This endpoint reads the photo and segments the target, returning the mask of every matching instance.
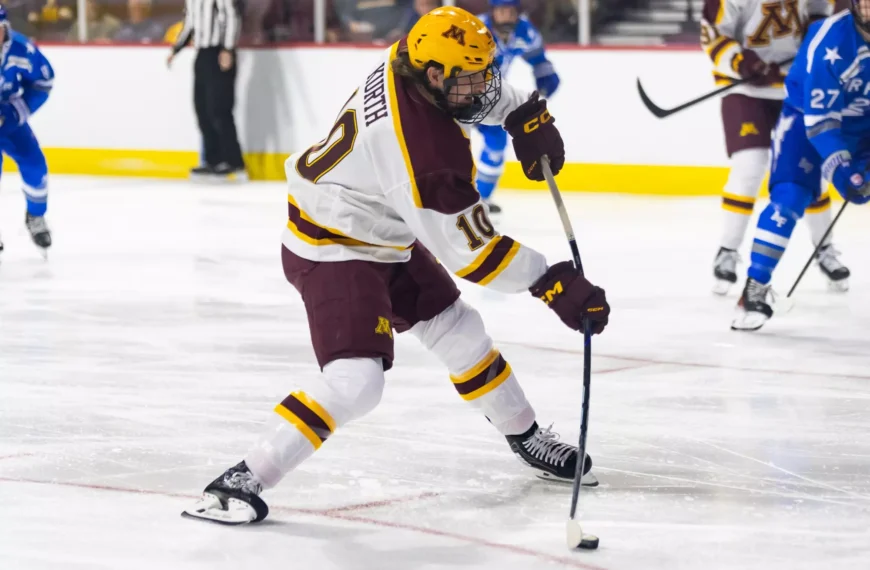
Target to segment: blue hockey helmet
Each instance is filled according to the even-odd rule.
[[[862,0],[851,0],[850,5],[850,10],[857,27],[866,34],[870,34],[870,2],[864,0],[862,8]]]
[[[489,0],[490,7],[505,6],[510,7],[514,7],[518,9],[520,8],[520,0]]]

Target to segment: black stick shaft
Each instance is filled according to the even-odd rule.
[[[591,340],[592,334],[591,323],[588,319],[584,319],[584,355],[582,412],[577,461],[577,466],[573,483],[570,513],[570,518],[575,519],[586,454],[585,453],[588,428],[589,405],[591,388]],[[572,254],[575,266],[582,275],[583,271],[579,250],[565,206],[551,170],[548,157],[544,156],[541,160],[543,172],[561,220]]]
[[[570,511],[570,518],[575,519],[586,454],[586,444],[588,429],[589,407],[591,387],[591,323],[587,318],[584,322],[584,356],[583,379],[583,392],[582,411],[577,464],[572,489],[572,497]]]
[[[835,225],[843,213],[849,203],[847,200],[842,206],[828,228],[806,263],[787,295],[786,298],[790,298],[802,279],[807,270],[832,231]]]
[[[729,85],[718,88],[715,90],[697,98],[691,100],[671,109],[665,109],[656,105],[646,93],[639,79],[638,78],[637,83],[638,91],[642,101],[647,108],[658,118],[664,118],[701,103],[707,100],[718,96],[740,85],[744,84],[747,80],[740,80]]]
[[[757,78],[752,77],[736,80],[731,84],[718,88],[711,92],[691,100],[672,109],[664,109],[656,105],[650,98],[645,91],[639,79],[637,81],[637,88],[642,101],[651,113],[659,118],[664,118],[691,107],[729,91],[737,87],[749,83]],[[782,67],[792,62],[795,58],[790,58],[777,64]]]

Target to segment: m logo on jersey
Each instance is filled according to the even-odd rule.
[[[785,2],[773,2],[762,4],[761,9],[763,18],[755,32],[748,37],[748,47],[755,48],[766,46],[770,44],[772,40],[789,36],[800,34],[802,29],[798,4],[798,0],[785,0]]]
[[[758,135],[760,134],[754,122],[746,122],[742,124],[741,129],[740,136],[743,137],[753,135]]]
[[[461,46],[465,46],[465,31],[455,25],[451,25],[450,29],[443,33],[442,36],[449,39],[453,39],[457,41]]]

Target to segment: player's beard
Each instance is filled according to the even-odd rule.
[[[496,34],[504,43],[508,42],[516,27],[516,22],[496,24],[494,26]]]

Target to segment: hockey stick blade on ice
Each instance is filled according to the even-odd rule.
[[[572,498],[569,516],[566,526],[566,541],[569,548],[593,550],[598,548],[599,539],[592,535],[584,534],[580,524],[576,517],[576,513],[586,454],[586,443],[588,428],[589,405],[591,386],[591,323],[588,319],[584,319],[584,356],[583,379],[583,394],[581,424],[577,459],[572,491]],[[548,157],[544,155],[541,159],[542,170],[562,223],[572,254],[576,269],[582,274],[583,270],[579,251],[569,217],[551,169]]]
[[[656,105],[647,94],[638,77],[637,82],[637,87],[640,98],[649,111],[658,118],[664,118],[696,105],[709,99],[716,97],[737,87],[751,82],[754,78],[739,79],[728,85],[718,88],[711,92],[689,101],[671,109],[664,109]],[[794,58],[791,58],[777,65],[781,66],[786,65],[792,62]]]

